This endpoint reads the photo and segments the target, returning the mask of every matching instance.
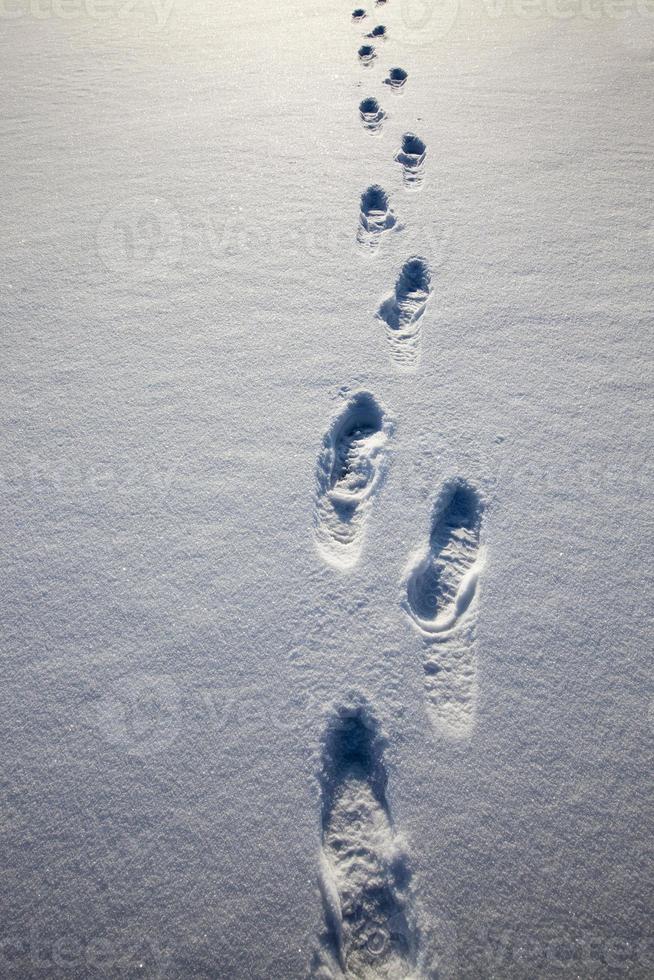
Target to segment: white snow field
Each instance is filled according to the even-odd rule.
[[[4,0],[0,10],[2,193],[2,684],[0,977],[232,979],[654,977],[651,856],[652,744],[651,324],[654,11],[650,0],[369,0],[359,21],[345,0]]]

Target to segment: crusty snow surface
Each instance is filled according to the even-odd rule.
[[[654,970],[649,824],[652,767],[650,414],[654,13],[644,2],[560,2],[388,0],[355,24],[346,0],[74,2],[13,0],[0,12],[2,178],[2,687],[0,976],[26,978],[414,978],[652,977]],[[372,96],[386,115],[378,132],[364,126],[358,103]],[[392,66],[409,74],[400,91],[384,83]],[[356,55],[366,42],[377,50],[369,68]],[[378,23],[386,26],[386,40],[362,38]]]

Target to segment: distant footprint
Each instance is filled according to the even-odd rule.
[[[419,190],[424,180],[425,170],[424,166],[427,150],[426,144],[413,133],[405,133],[402,139],[402,147],[395,157],[395,161],[401,165],[404,187],[408,190]]]
[[[317,464],[317,491],[314,512],[314,529],[316,544],[323,558],[331,564],[343,570],[351,569],[358,560],[362,547],[366,522],[374,497],[382,482],[387,462],[386,443],[392,431],[392,422],[372,394],[359,391],[351,397],[326,434]]]
[[[374,27],[372,31],[367,34],[366,37],[371,39],[384,40],[387,38],[387,28],[383,25],[379,25]]]
[[[371,97],[363,100],[359,106],[360,118],[365,129],[372,134],[377,134],[381,133],[382,128],[386,113],[381,109],[377,100]]]
[[[324,741],[320,779],[322,795],[321,886],[326,926],[321,951],[314,960],[313,976],[342,976],[353,979],[404,978],[415,975],[416,937],[412,925],[407,891],[410,875],[407,859],[394,835],[386,795],[387,776],[383,759],[384,743],[375,720],[362,699],[354,699],[352,703],[340,709],[330,723]]]
[[[375,0],[375,6],[382,6],[386,5],[387,1],[388,0]]]
[[[361,63],[364,67],[370,67],[376,58],[376,54],[374,46],[370,45],[362,45],[358,51],[358,56]]]
[[[408,78],[408,74],[403,68],[395,67],[390,69],[388,77],[384,79],[383,84],[388,85],[395,94],[399,93],[406,83]]]
[[[390,348],[391,357],[398,367],[411,370],[416,367],[420,357],[421,335],[421,320],[432,291],[430,269],[425,259],[415,256],[405,262],[393,292],[380,306],[377,316],[386,326],[386,333]]]
[[[378,249],[382,235],[396,227],[397,221],[391,208],[385,191],[378,185],[372,185],[364,193],[361,198],[361,202],[357,242],[361,249],[369,253],[373,253]]]
[[[458,738],[469,734],[473,725],[477,691],[475,646],[477,589],[484,558],[480,540],[484,505],[477,490],[461,477],[445,484],[434,508],[428,545],[412,562],[404,579],[405,608],[411,620],[426,642],[424,666],[427,697],[435,726],[445,733]]]

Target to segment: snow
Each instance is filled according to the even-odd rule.
[[[325,949],[323,895],[342,889],[342,869],[325,885],[335,825],[325,810],[324,740],[353,698],[383,735],[384,795],[336,773],[350,794],[335,823],[355,806],[412,871],[397,902],[408,910],[417,977],[649,977],[654,969],[646,818],[651,804],[650,450],[651,216],[653,14],[645,2],[616,4],[448,2],[431,18],[412,0],[389,0],[357,25],[343,0],[242,4],[197,0],[104,6],[15,2],[2,7],[3,278],[2,607],[4,661],[0,975],[26,977],[301,978]],[[439,494],[460,477],[484,498],[483,558],[473,603],[476,701],[471,732],[456,739],[435,724],[425,683],[425,639],[405,610],[407,567],[426,553]],[[387,471],[367,503],[360,553],[350,569],[322,560],[314,532],[321,454],[343,410],[366,391],[394,422],[384,449]],[[420,358],[410,371],[397,369],[378,312],[394,293],[409,256],[429,262],[431,291],[420,320]],[[397,223],[371,251],[356,243],[364,191],[381,186]],[[407,190],[397,161],[406,133],[426,146],[420,189]],[[361,66],[356,51],[376,23],[388,27],[371,68]],[[377,132],[365,130],[358,105],[371,96],[387,114]],[[399,91],[383,83],[394,66],[409,74]],[[371,848],[382,879],[390,868]]]

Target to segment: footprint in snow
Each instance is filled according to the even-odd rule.
[[[384,743],[378,724],[363,700],[355,696],[332,717],[325,736],[319,777],[321,792],[321,839],[320,880],[326,927],[321,949],[314,959],[313,976],[343,976],[347,978],[403,978],[415,975],[416,935],[412,920],[408,892],[410,873],[407,859],[394,833],[386,797],[387,775],[383,759]]]
[[[463,478],[458,477],[446,483],[436,502],[432,513],[430,534],[426,547],[413,558],[403,580],[405,595],[404,607],[413,625],[424,638],[426,650],[423,664],[428,705],[433,723],[438,730],[453,737],[463,737],[469,734],[473,725],[477,691],[475,643],[478,585],[484,561],[483,550],[480,541],[484,508],[480,493]]]
[[[366,18],[366,13],[365,9],[361,8],[355,8],[352,13],[352,20],[356,23]]]
[[[413,133],[405,133],[402,139],[402,147],[395,156],[395,162],[399,163],[402,167],[403,184],[406,190],[414,191],[420,189],[425,177],[425,169],[424,164],[427,152],[426,144]]]
[[[389,86],[394,94],[399,94],[404,86],[408,78],[408,74],[403,68],[395,67],[390,69],[388,76],[382,83]]]
[[[378,249],[382,236],[387,232],[397,227],[397,220],[390,206],[388,198],[384,190],[378,185],[370,185],[361,197],[359,224],[357,235],[357,243],[362,250],[368,253],[373,253]]]
[[[358,51],[358,56],[361,64],[365,67],[370,67],[376,58],[376,54],[374,46],[365,44],[361,46]]]
[[[421,321],[432,291],[430,269],[425,259],[415,256],[407,260],[402,268],[393,292],[382,303],[376,315],[385,325],[391,358],[398,368],[405,370],[412,370],[416,368],[420,357],[421,339]]]
[[[360,117],[364,128],[370,133],[374,135],[380,135],[386,114],[381,108],[378,102],[375,98],[370,97],[362,100],[359,106]]]
[[[393,428],[391,420],[372,394],[362,391],[353,395],[330,427],[324,438],[317,465],[317,489],[314,510],[314,534],[317,548],[324,560],[342,570],[349,570],[356,564],[361,552],[365,530],[374,497],[381,485],[387,464],[386,444]]]
[[[372,31],[365,35],[367,38],[381,40],[386,40],[387,36],[387,28],[383,25],[379,25],[374,27]]]

